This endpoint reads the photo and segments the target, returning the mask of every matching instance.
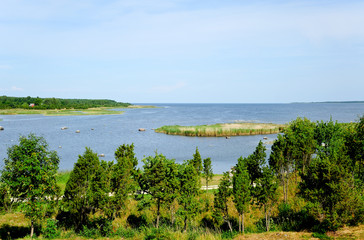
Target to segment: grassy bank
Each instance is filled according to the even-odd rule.
[[[281,132],[284,128],[286,126],[281,124],[263,123],[227,123],[223,124],[206,125],[190,126],[181,126],[177,125],[169,126],[163,126],[155,130],[155,132],[168,134],[173,135],[191,136],[208,137],[218,137],[235,136],[258,135],[273,134]]]
[[[38,114],[46,116],[61,116],[82,115],[106,115],[117,114],[121,114],[124,112],[121,110],[110,110],[115,108],[99,107],[101,108],[79,109],[49,109],[45,110],[31,109],[1,109],[0,111],[0,115],[17,115]]]
[[[46,116],[61,116],[84,115],[113,115],[120,114],[124,113],[123,109],[131,108],[135,109],[136,108],[154,108],[154,106],[129,105],[131,106],[129,106],[124,108],[116,107],[103,107],[84,109],[46,109],[42,110],[38,109],[22,109],[18,108],[10,109],[0,109],[0,115],[21,115],[38,114]]]

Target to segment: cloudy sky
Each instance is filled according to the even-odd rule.
[[[272,103],[329,101],[364,100],[364,1],[347,0],[204,0],[7,0],[0,0],[0,95],[71,98],[104,98],[134,103]]]

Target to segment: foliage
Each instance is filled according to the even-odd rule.
[[[257,179],[256,183],[255,192],[255,196],[257,203],[260,207],[263,207],[265,215],[266,231],[269,231],[270,227],[271,217],[272,210],[274,205],[276,204],[278,196],[277,197],[277,192],[278,184],[275,176],[273,172],[269,167],[266,166],[262,168],[262,172],[261,177]]]
[[[89,214],[95,211],[96,206],[93,205],[93,200],[94,194],[91,188],[91,182],[97,171],[99,169],[100,163],[97,153],[95,153],[87,147],[83,155],[79,155],[78,160],[75,164],[68,181],[66,185],[65,191],[63,199],[63,204],[62,210],[68,212],[70,217],[73,225],[77,231],[82,230],[83,226],[87,224]]]
[[[143,186],[145,187],[144,191],[152,196],[153,199],[155,199],[157,206],[157,213],[156,228],[160,227],[159,226],[160,210],[162,203],[172,203],[177,196],[178,185],[179,183],[177,177],[177,166],[173,160],[166,159],[166,157],[161,154],[156,153],[155,157],[148,157],[143,160],[144,164],[143,168],[144,170],[142,176]]]
[[[52,239],[59,237],[61,233],[58,229],[57,226],[57,220],[51,219],[47,219],[46,224],[42,232],[43,232],[43,235],[45,238]]]
[[[112,167],[111,188],[110,192],[114,192],[114,197],[112,200],[112,204],[110,207],[110,213],[106,215],[108,215],[110,219],[114,219],[125,208],[125,204],[129,194],[133,193],[135,191],[137,183],[135,179],[137,175],[136,167],[138,163],[137,159],[134,152],[134,145],[132,144],[130,145],[124,144],[119,146],[115,153],[116,164]]]
[[[250,176],[251,184],[253,184],[256,180],[257,179],[261,177],[262,173],[262,166],[264,166],[266,161],[266,149],[262,142],[263,141],[260,141],[255,150],[251,155],[244,160],[248,171]]]
[[[0,109],[20,108],[27,109],[83,109],[101,107],[126,107],[130,105],[129,103],[125,103],[117,102],[113,100],[108,100],[100,99],[96,100],[92,99],[71,99],[49,98],[42,98],[36,97],[36,98],[28,96],[29,97],[18,97],[0,96]],[[34,103],[34,106],[30,105]]]
[[[233,193],[235,206],[239,214],[239,232],[244,232],[244,213],[248,211],[249,206],[251,198],[251,191],[250,176],[247,167],[247,159],[240,157],[236,166],[233,172],[232,185],[233,183]]]
[[[8,188],[8,190],[13,201],[23,202],[23,209],[26,217],[31,220],[31,236],[33,235],[34,229],[34,224],[45,218],[48,215],[52,213],[53,207],[52,203],[54,203],[55,199],[59,192],[59,189],[56,184],[56,177],[59,161],[59,157],[55,151],[49,151],[48,146],[44,138],[35,136],[34,134],[31,134],[26,137],[20,137],[19,144],[8,148],[8,158],[4,159],[5,165],[2,174],[1,179]]]
[[[179,184],[180,182],[179,189],[179,194],[178,201],[181,207],[179,211],[180,215],[184,218],[184,231],[187,231],[187,220],[197,215],[199,211],[200,207],[197,197],[199,197],[201,184],[199,175],[196,171],[195,166],[192,161],[188,161],[181,165],[178,172]]]
[[[343,164],[339,163],[337,158],[334,156],[319,156],[310,163],[305,172],[301,175],[302,181],[299,186],[301,191],[300,193],[309,203],[310,210],[313,215],[321,223],[320,228],[328,230],[336,230],[345,224],[349,224],[363,218],[363,208],[364,204],[357,191],[354,187],[352,176],[348,171]]]
[[[232,183],[231,180],[230,173],[225,171],[218,187],[218,191],[215,193],[214,202],[214,207],[215,213],[214,211],[215,216],[218,220],[221,219],[227,223],[229,227],[229,229],[232,233],[232,227],[230,219],[228,206],[228,202],[232,194],[232,190],[230,187]]]
[[[203,177],[205,178],[206,184],[206,192],[208,189],[208,184],[211,179],[212,181],[213,176],[214,176],[211,163],[211,158],[207,158],[203,160]]]
[[[196,173],[199,175],[201,175],[202,170],[203,172],[202,160],[201,156],[198,150],[198,149],[197,147],[194,155],[193,153],[193,160],[192,158],[191,162],[194,166],[196,170]]]

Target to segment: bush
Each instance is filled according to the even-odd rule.
[[[105,237],[114,235],[113,234],[112,227],[112,222],[109,220],[103,217],[92,218],[88,223],[88,224],[83,226],[83,230],[80,233],[80,235],[89,238]]]
[[[121,227],[117,230],[116,235],[124,238],[134,238],[136,235],[136,230],[132,229],[126,229]]]
[[[235,236],[239,234],[238,233],[233,231],[233,232],[228,231],[224,231],[223,233],[222,231],[221,238],[224,239],[234,239]]]
[[[45,226],[42,232],[45,238],[52,239],[56,238],[60,236],[60,232],[57,227],[57,222],[59,221],[52,219],[47,219],[46,225]]]
[[[145,216],[146,215],[137,216],[133,214],[132,214],[128,216],[127,221],[127,222],[130,226],[130,227],[134,228],[138,228],[147,226],[147,220]]]
[[[169,233],[167,229],[161,228],[155,229],[157,228],[152,228],[151,231],[146,234],[145,239],[146,240],[155,240],[153,239],[160,240],[172,240],[173,238],[173,236]]]
[[[278,206],[278,210],[279,212],[277,217],[273,218],[274,222],[277,224],[277,228],[283,231],[293,231],[310,230],[319,225],[319,222],[311,215],[310,215],[308,210],[306,207],[297,212],[293,210],[289,204],[288,204],[283,203]]]

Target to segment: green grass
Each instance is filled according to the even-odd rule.
[[[80,115],[108,115],[121,114],[124,112],[121,110],[112,110],[110,109],[115,109],[117,108],[113,108],[99,107],[101,108],[79,109],[51,109],[47,110],[29,109],[1,109],[0,111],[0,115],[19,115],[36,114],[40,114],[46,116],[59,116]]]
[[[67,182],[70,176],[71,171],[62,171],[57,174],[57,183],[61,190],[61,195],[63,195],[66,185]]]
[[[167,126],[163,126],[155,130],[155,132],[168,134],[171,135],[194,136],[205,137],[219,137],[234,136],[257,135],[265,135],[278,133],[283,131],[286,126],[281,124],[261,123],[236,123],[232,124],[219,124],[209,125],[187,126],[171,125]]]

